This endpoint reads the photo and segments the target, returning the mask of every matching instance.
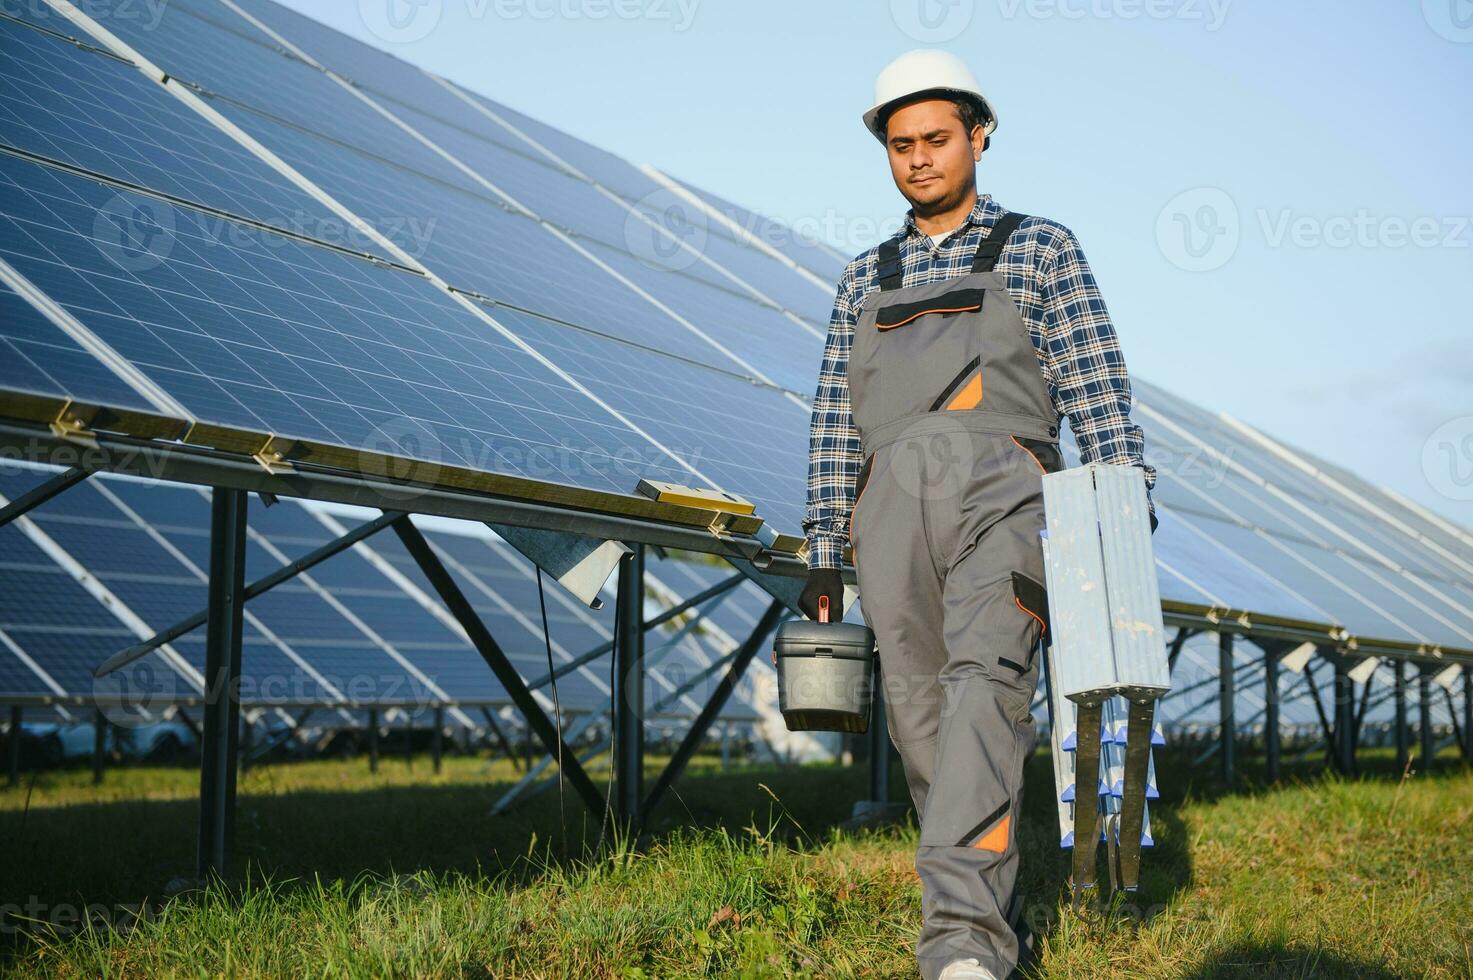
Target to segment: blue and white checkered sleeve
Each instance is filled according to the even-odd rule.
[[[851,263],[839,281],[819,373],[811,419],[807,503],[803,529],[809,543],[809,568],[841,568],[852,506],[855,482],[862,457],[861,444],[852,418],[847,375],[848,358],[858,318],[854,302],[855,266]]]
[[[1156,481],[1156,470],[1144,462],[1144,440],[1141,428],[1130,419],[1132,393],[1127,369],[1114,327],[1080,244],[1069,229],[1059,226],[1052,255],[1043,260],[1040,286],[1047,357],[1053,374],[1058,408],[1068,416],[1080,450],[1082,462],[1121,463],[1143,467],[1148,496]]]

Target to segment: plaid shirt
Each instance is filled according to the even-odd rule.
[[[1099,461],[1143,466],[1148,493],[1155,483],[1155,470],[1143,461],[1143,432],[1129,418],[1132,395],[1123,355],[1103,301],[1079,244],[1068,227],[1034,216],[1021,224],[999,257],[996,268],[1026,322],[1051,399],[1060,415],[1067,415],[1084,463]],[[811,422],[807,509],[802,526],[809,542],[809,568],[840,567],[845,551],[855,483],[863,452],[853,423],[847,377],[848,357],[862,301],[877,286],[877,246],[850,261],[839,281],[817,385]],[[899,235],[904,288],[968,274],[978,243],[1007,210],[982,194],[961,229],[936,244],[916,226],[912,209]]]

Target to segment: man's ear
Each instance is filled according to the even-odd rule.
[[[990,143],[990,136],[981,136],[980,134],[984,127],[979,124],[973,130],[970,136],[970,140],[973,148],[974,157],[974,161],[978,161],[987,148]],[[979,136],[980,136],[980,147],[979,144]]]

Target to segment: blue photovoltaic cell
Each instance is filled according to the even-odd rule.
[[[613,466],[620,452],[647,459],[647,469],[674,480],[675,466],[565,383],[417,276],[264,234],[213,238],[196,214],[148,199],[127,198],[150,218],[125,246],[96,239],[92,231],[98,215],[117,199],[107,188],[22,161],[0,159],[7,214],[0,222],[0,253],[202,420],[283,435],[414,455],[418,458],[628,492],[636,482]]]
[[[1473,617],[1461,586],[1427,549],[1409,547],[1405,538],[1368,519],[1363,511],[1298,469],[1272,458],[1213,416],[1162,391],[1138,384],[1141,400],[1191,434],[1190,441],[1149,424],[1149,414],[1137,413],[1147,431],[1147,455],[1158,467],[1157,501],[1182,507],[1184,521],[1197,512],[1261,528],[1274,538],[1273,544],[1243,533],[1231,547],[1277,570],[1277,576],[1335,615],[1335,621],[1362,636],[1427,640],[1465,648],[1473,637]],[[1285,501],[1244,476],[1223,459],[1265,479],[1291,500]],[[1206,575],[1214,560],[1210,551],[1200,553],[1188,575]],[[1276,610],[1236,598],[1233,603],[1268,613]]]
[[[364,700],[432,702],[440,689],[453,699],[502,701],[507,696],[472,646],[352,550],[251,601],[246,609],[276,635],[269,638],[247,619],[243,648],[243,696],[252,702],[325,700],[343,696]],[[209,495],[196,488],[98,475],[31,513],[38,526],[152,628],[161,628],[199,610],[206,596],[199,572],[208,565]],[[68,694],[91,693],[93,666],[138,639],[14,526],[0,530],[0,629],[51,673]],[[547,669],[537,605],[536,585],[529,563],[500,542],[431,528],[425,532],[524,678],[540,677]],[[246,578],[253,579],[328,542],[334,534],[303,505],[286,500],[275,507],[250,506]],[[569,605],[559,587],[548,581],[550,634],[569,657],[580,654],[611,636],[613,603],[596,612]],[[607,706],[607,657],[559,680],[559,698],[566,707],[584,710]],[[658,699],[710,661],[706,654],[688,643],[661,654],[649,676],[649,698]],[[0,641],[0,694],[55,694],[25,663]],[[127,675],[129,682],[152,681],[151,691],[167,695],[196,692],[156,654]],[[389,530],[367,544],[430,597],[435,594]],[[51,472],[12,466],[0,469],[0,494],[20,495]],[[309,585],[324,588],[429,681],[423,681]],[[172,645],[196,669],[203,668],[203,626]],[[134,516],[196,567],[184,563],[135,522]],[[723,717],[748,717],[751,709],[735,703]],[[688,714],[700,706],[686,703],[669,711]],[[678,563],[651,562],[666,574]],[[335,518],[350,528],[356,521],[340,516]]]
[[[454,186],[473,188],[466,177],[398,128],[387,124],[380,114],[318,70],[263,43],[264,37],[253,27],[223,7],[205,18],[174,2],[163,7],[156,23],[118,15],[121,10],[138,5],[129,0],[99,0],[90,7],[111,7],[98,18],[124,42],[172,76],[215,94],[266,111],[305,131],[371,148],[374,153]],[[229,103],[216,99],[215,107],[223,112]]]
[[[497,315],[618,411],[721,487],[753,501],[758,513],[778,528],[799,528],[804,505],[807,464],[807,421],[805,413],[782,393],[669,358],[665,358],[510,311],[499,311]],[[698,482],[689,475],[679,482],[690,484]]]
[[[0,633],[0,694],[53,695],[59,693],[15,651],[19,649],[68,694],[93,694],[92,669],[101,659],[134,641],[134,636],[26,536],[18,522],[0,528]],[[156,653],[143,659],[97,691],[101,694],[161,692],[170,694],[185,692],[188,686]],[[44,473],[0,463],[0,493],[10,500],[31,488]]]
[[[166,194],[376,254],[380,250],[361,235],[349,241],[341,221],[196,112],[129,64],[0,18],[0,83],[7,95],[0,103],[0,143]]]
[[[686,182],[680,182],[682,186],[700,198],[718,212],[726,216],[751,235],[783,254],[821,279],[836,285],[845,266],[852,256],[844,256],[828,245],[778,221],[766,218],[709,192],[695,187]],[[856,254],[864,249],[854,249]]]
[[[86,403],[138,410],[153,410],[152,406],[102,363],[42,316],[30,303],[0,283],[0,389],[56,396],[69,396]]]
[[[796,400],[733,375],[756,373],[806,399],[813,386],[832,294],[708,216],[669,224],[670,192],[623,160],[474,94],[483,114],[409,65],[262,0],[244,0],[245,7],[590,251],[592,263],[347,92],[225,7],[178,0],[155,22],[115,4],[106,25],[172,74],[219,94],[213,105],[453,285],[488,296],[493,316],[713,482],[758,503],[758,512],[783,531],[797,532],[805,495],[808,410]],[[242,427],[386,451],[414,439],[424,457],[600,489],[629,490],[640,476],[697,484],[702,481],[421,279],[4,158],[0,253],[201,418]],[[1441,546],[1440,554],[1192,404],[1138,381],[1135,388],[1164,522],[1156,538],[1165,597],[1344,625],[1360,636],[1473,646],[1473,548],[1353,477],[1304,456]],[[326,230],[312,204],[125,65],[15,25],[0,23],[6,90],[20,93],[0,109],[0,141],[263,220],[299,209]],[[108,371],[10,293],[0,292],[0,385],[145,408]],[[356,608],[397,610],[383,628],[457,677],[465,644],[360,560],[324,569]],[[688,190],[825,283],[837,279],[846,257],[705,191]],[[360,646],[313,625],[311,595],[285,591],[271,612],[331,664],[349,664]],[[705,262],[690,262],[566,165],[696,244],[711,261],[803,319],[799,324]],[[468,559],[463,585],[489,617],[506,616],[484,592],[483,542],[459,538],[441,546]],[[109,574],[123,575],[93,540],[73,544]],[[598,630],[576,615],[560,623],[574,646]],[[167,590],[137,587],[136,603],[157,615]],[[170,539],[199,563],[204,540],[196,530]],[[597,265],[601,262],[669,308],[671,318]],[[521,579],[508,587],[518,609],[533,600]],[[385,553],[415,577],[396,541],[384,540]],[[115,550],[136,545],[135,529],[117,527]],[[531,669],[538,646],[514,653]],[[528,632],[512,617],[497,630]],[[526,133],[545,153],[490,115]],[[252,549],[252,568],[270,563]]]
[[[447,176],[449,165],[419,143],[382,145],[376,130],[400,131],[378,119],[373,141],[364,141],[361,128],[325,133],[360,150],[319,140],[322,129],[299,115],[289,116],[304,129],[281,125],[224,102],[217,107],[454,285],[638,342],[652,343],[651,330],[674,340],[686,354],[728,367],[720,353],[682,328],[534,224],[506,214],[495,195],[460,172]],[[648,236],[652,231],[593,188],[527,156],[525,143],[512,153],[501,143],[470,135],[467,122],[481,135],[499,127],[419,75],[414,87],[457,121],[455,125],[402,103],[392,107],[405,121],[550,222],[621,251],[622,272],[639,263],[627,250],[651,250],[629,235]],[[293,81],[328,101],[317,89],[330,80],[262,45],[270,42],[245,21],[219,10],[223,28],[183,7],[162,17],[159,28],[133,39],[144,53],[167,65],[202,45],[218,44],[252,67],[236,79],[204,83],[253,107],[278,111],[256,76],[279,70],[293,76],[308,70],[316,77]],[[670,301],[750,363],[760,363],[767,351],[787,351],[772,338],[790,338],[799,344],[813,339],[705,264],[691,261],[663,278],[689,295]],[[748,275],[761,274],[763,257],[712,233],[701,244],[715,261],[746,265]],[[799,311],[820,319],[828,313],[821,301]],[[171,66],[178,76],[193,80],[187,67]],[[766,274],[792,274],[772,262]],[[332,113],[333,105],[323,105],[316,111]],[[208,42],[195,35],[214,31]],[[693,278],[718,288],[709,291]]]

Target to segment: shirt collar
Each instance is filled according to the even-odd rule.
[[[990,194],[981,194],[964,222],[962,227],[971,226],[987,228],[997,221],[1007,210],[995,203]],[[916,224],[914,209],[907,209],[904,225],[902,229],[902,237],[907,238],[914,236],[925,237]]]

